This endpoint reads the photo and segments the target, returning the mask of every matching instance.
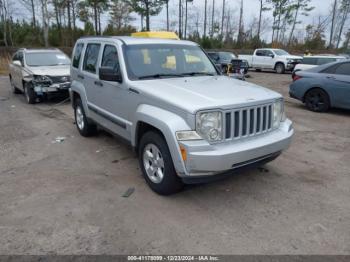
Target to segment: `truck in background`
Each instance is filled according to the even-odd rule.
[[[290,55],[289,53],[281,49],[273,49],[265,48],[263,49],[256,49],[253,55],[239,55],[238,58],[246,60],[248,63],[250,68],[257,69],[255,70],[260,71],[266,69],[274,70],[281,75],[287,71],[293,71],[296,65],[301,62],[303,58],[299,56]]]

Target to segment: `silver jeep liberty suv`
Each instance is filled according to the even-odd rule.
[[[292,122],[285,117],[283,100],[281,95],[273,91],[256,85],[222,76],[208,57],[197,44],[188,41],[125,37],[86,37],[78,40],[73,51],[71,70],[72,83],[70,93],[78,130],[82,136],[92,136],[99,126],[129,141],[138,154],[140,164],[144,177],[151,189],[160,194],[167,195],[180,191],[185,183],[203,182],[226,175],[231,171],[250,166],[261,165],[274,159],[290,145],[293,132]]]

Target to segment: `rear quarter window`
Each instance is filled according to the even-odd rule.
[[[349,77],[350,73],[350,63],[345,63],[341,64],[336,68],[335,73],[336,74],[344,75],[348,75]]]
[[[84,45],[83,43],[78,43],[80,44],[77,44],[73,55],[73,59],[72,63],[73,67],[78,68],[79,68],[80,62],[80,60],[82,52]]]

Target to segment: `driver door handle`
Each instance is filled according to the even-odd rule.
[[[95,81],[94,84],[98,86],[103,87],[103,83],[99,81]]]

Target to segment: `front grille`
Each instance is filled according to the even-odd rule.
[[[68,76],[49,76],[50,80],[51,78],[52,83],[63,83],[70,82],[70,77]]]
[[[256,106],[237,109],[230,110],[229,112],[225,112],[225,126],[224,130],[225,132],[224,136],[226,140],[243,138],[262,134],[271,131],[273,126],[273,103],[268,104]]]

